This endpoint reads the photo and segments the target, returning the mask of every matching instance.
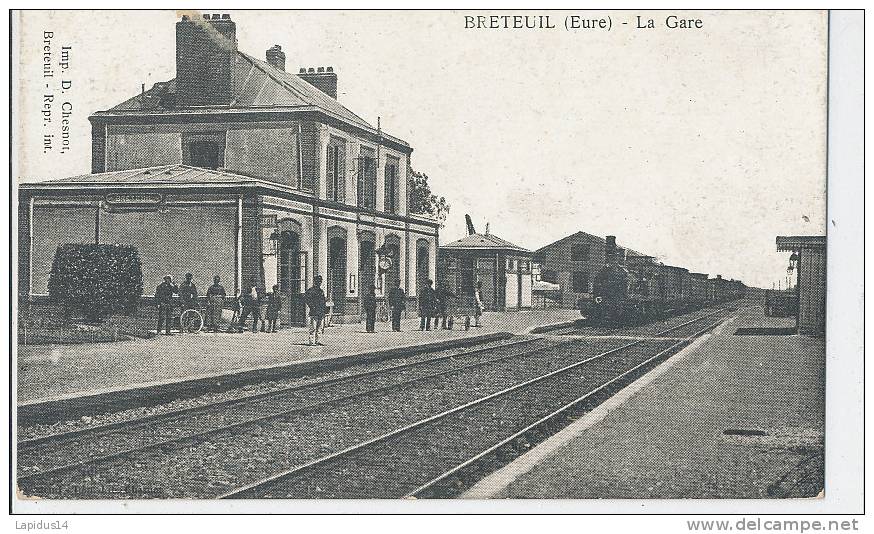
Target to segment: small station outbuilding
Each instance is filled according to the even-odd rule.
[[[481,295],[485,309],[493,311],[508,311],[532,308],[532,252],[491,234],[472,233],[462,239],[440,246],[438,260],[438,270],[442,276],[441,282],[445,283],[453,293],[459,296],[472,295],[476,281],[482,282]]]
[[[797,282],[796,287],[798,303],[797,324],[798,333],[808,335],[818,336],[825,334],[826,312],[826,250],[827,240],[825,236],[777,236],[776,243],[778,252],[791,252],[790,263],[790,268],[796,271]]]

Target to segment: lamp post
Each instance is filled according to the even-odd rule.
[[[797,252],[793,252],[789,259],[789,264],[787,268],[787,290],[791,285],[791,281],[793,273],[797,267],[799,256]]]

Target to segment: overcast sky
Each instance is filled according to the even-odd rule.
[[[464,30],[464,12],[262,12],[232,11],[240,49],[260,58],[272,44],[282,44],[290,71],[302,66],[333,66],[339,77],[339,101],[372,123],[381,115],[383,129],[413,145],[412,167],[429,175],[432,189],[453,205],[440,241],[449,242],[465,235],[464,213],[470,213],[481,232],[488,221],[494,234],[533,250],[581,229],[597,235],[616,234],[619,242],[669,263],[766,287],[785,276],[786,255],[775,252],[775,235],[824,233],[825,226],[826,16],[824,12],[687,12],[680,15],[703,19],[703,30],[668,30],[661,27],[668,12],[588,12],[584,15],[612,17],[612,31],[564,30],[564,12],[548,12],[557,28],[548,30]],[[66,12],[24,12],[20,45],[19,180],[29,181],[90,172],[90,129],[87,114],[111,107],[154,83],[175,77],[175,12]],[[42,31],[54,31],[53,53],[59,54],[61,45],[72,46],[71,66],[66,75],[75,85],[63,96],[73,104],[70,153],[43,155],[39,112],[45,84],[42,74]],[[655,20],[657,29],[634,30],[637,15]]]

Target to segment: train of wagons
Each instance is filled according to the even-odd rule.
[[[584,294],[579,301],[579,311],[587,323],[617,326],[641,324],[688,312],[718,303],[739,299],[745,295],[746,287],[741,281],[724,279],[720,276],[709,278],[707,274],[691,272],[687,269],[662,264],[647,256],[628,257],[618,252],[615,236],[607,236],[605,254],[606,264],[593,279],[590,293]]]

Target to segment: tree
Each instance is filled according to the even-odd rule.
[[[444,197],[433,194],[429,186],[427,174],[409,168],[410,184],[410,212],[416,214],[427,215],[435,218],[439,222],[442,227],[447,217],[451,206]]]
[[[136,309],[137,303],[143,292],[141,262],[136,248],[131,246],[100,244],[65,244],[59,246],[55,255],[48,282],[48,289],[51,300],[62,305],[68,313],[77,313],[91,322],[99,322],[114,313],[121,312],[130,313]]]

